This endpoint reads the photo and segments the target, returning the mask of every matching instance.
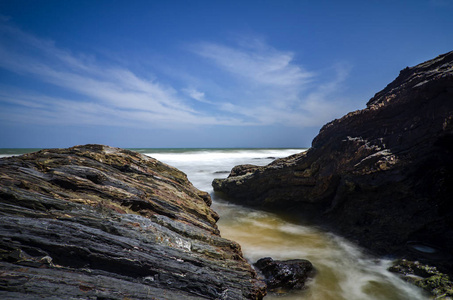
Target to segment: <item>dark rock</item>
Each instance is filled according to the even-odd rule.
[[[244,164],[246,165],[240,165],[233,167],[233,168],[230,173],[229,177],[239,176],[244,175],[251,173],[261,168],[259,167],[254,165],[248,164]]]
[[[228,174],[231,172],[229,171],[215,171],[214,174]]]
[[[414,67],[404,69],[394,81],[370,100],[365,109],[350,113],[323,126],[309,151],[278,160],[264,167],[235,167],[228,179],[214,180],[213,185],[215,191],[223,192],[231,201],[267,209],[289,211],[305,218],[309,217],[323,224],[329,224],[331,229],[355,241],[378,254],[394,254],[417,260],[422,259],[452,273],[453,265],[451,258],[433,259],[408,250],[406,244],[410,241],[418,241],[435,246],[442,252],[453,253],[453,127],[453,51]]]
[[[266,257],[259,260],[254,264],[255,268],[264,276],[268,291],[275,292],[287,292],[293,290],[300,290],[306,288],[306,281],[315,275],[315,270],[312,264],[308,260],[300,259],[282,261],[274,260],[270,257]]]
[[[107,299],[262,299],[265,294],[265,284],[256,278],[256,273],[243,257],[239,244],[220,237],[216,223],[218,216],[210,207],[210,195],[194,188],[184,173],[149,157],[130,151],[98,145],[88,145],[64,149],[45,150],[21,156],[0,159],[0,299],[42,298]]]

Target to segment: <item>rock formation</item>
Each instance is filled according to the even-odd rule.
[[[389,268],[389,271],[402,275],[403,279],[414,284],[415,285],[432,293],[434,297],[432,299],[443,299],[445,300],[452,299],[453,295],[453,283],[448,275],[438,271],[436,267],[429,266],[416,261],[415,262],[404,259],[399,259],[394,262],[393,266]]]
[[[393,254],[429,262],[451,273],[453,245],[453,51],[416,66],[404,69],[395,80],[369,100],[365,109],[350,113],[323,126],[308,151],[275,161],[264,167],[248,165],[235,167],[227,179],[216,179],[213,183],[215,191],[222,192],[232,201],[261,208],[295,212],[300,216],[315,218],[319,222],[330,225],[330,228],[378,254]],[[431,245],[435,252],[430,256],[409,246],[414,243],[421,245]]]
[[[254,265],[257,270],[264,276],[264,281],[266,282],[268,291],[274,292],[283,293],[293,290],[301,290],[306,288],[306,283],[308,279],[313,278],[316,272],[311,262],[305,259],[285,260],[287,261],[274,260],[270,257],[266,257],[258,260]]]
[[[256,278],[256,273],[245,260],[237,243],[221,238],[216,223],[218,216],[210,207],[210,195],[194,188],[183,173],[156,160],[134,152],[100,145],[88,145],[64,149],[45,150],[21,156],[0,159],[0,299],[42,298],[101,299],[261,299],[265,293],[265,284]]]

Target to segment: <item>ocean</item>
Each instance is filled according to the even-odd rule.
[[[213,200],[213,209],[221,215],[218,224],[222,237],[236,241],[241,245],[244,257],[252,263],[263,257],[271,257],[275,259],[296,259],[301,258],[310,260],[317,270],[317,275],[306,290],[285,295],[269,295],[264,299],[295,300],[361,300],[365,299],[386,300],[416,300],[429,299],[429,297],[419,289],[405,282],[386,270],[392,261],[366,255],[361,249],[340,237],[324,231],[316,226],[308,224],[294,224],[274,214],[229,203],[214,192],[211,183],[214,178],[226,178],[229,172],[235,165],[244,164],[266,165],[277,158],[289,156],[307,149],[180,149],[131,148],[130,149],[152,157],[177,168],[186,173],[190,181],[199,189],[210,193]],[[38,149],[0,149],[0,157],[15,155],[31,152]]]

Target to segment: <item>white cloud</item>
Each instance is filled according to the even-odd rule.
[[[348,68],[340,65],[333,68],[337,74],[330,81],[320,82],[318,72],[308,71],[295,62],[295,53],[277,50],[258,39],[242,40],[240,44],[233,46],[204,42],[192,47],[192,51],[209,66],[209,78],[200,76],[195,70],[189,78],[195,78],[196,85],[189,81],[181,83],[187,88],[174,87],[157,80],[138,75],[131,70],[118,65],[105,65],[92,56],[75,54],[57,47],[53,41],[38,38],[9,25],[0,25],[0,67],[41,83],[60,88],[58,92],[46,93],[3,85],[0,92],[1,120],[7,120],[41,124],[96,124],[100,125],[172,127],[191,125],[213,125],[252,126],[280,124],[290,126],[320,126],[347,111],[336,102],[335,96],[347,74]]]
[[[201,43],[192,49],[197,54],[211,60],[218,66],[226,71],[248,80],[253,83],[257,83],[275,86],[280,86],[285,87],[298,85],[301,86],[309,82],[314,75],[312,72],[306,71],[301,67],[292,63],[294,57],[294,53],[278,51],[262,43],[256,43],[256,40],[251,47],[235,48],[213,43]]]
[[[266,125],[279,124],[291,126],[320,126],[336,117],[347,112],[347,108],[343,107],[336,94],[347,77],[350,67],[344,64],[334,65],[329,71],[335,75],[328,81],[321,82],[317,72],[308,71],[294,62],[294,54],[290,52],[280,51],[269,46],[259,39],[252,39],[246,43],[244,39],[235,47],[211,43],[201,43],[192,47],[192,51],[201,57],[209,60],[215,66],[241,83],[234,82],[229,86],[225,83],[224,93],[229,95],[230,102],[218,103],[218,108],[223,111],[243,117],[256,125]],[[230,90],[234,90],[233,95]]]
[[[213,103],[205,98],[205,93],[203,92],[201,92],[194,88],[186,88],[181,90],[191,98],[203,103],[213,104]]]
[[[3,95],[3,100],[7,95],[10,102],[31,109],[31,103],[35,103],[35,109],[43,109],[42,115],[49,117],[52,112],[56,115],[48,120],[62,120],[60,116],[72,113],[78,118],[64,118],[65,122],[91,122],[98,123],[106,119],[96,117],[103,114],[113,119],[117,122],[125,121],[137,123],[158,125],[162,127],[170,126],[174,123],[197,124],[225,124],[229,119],[218,120],[208,114],[194,110],[172,87],[139,77],[129,70],[121,67],[102,67],[94,59],[87,60],[73,55],[69,52],[57,48],[53,42],[43,40],[27,34],[16,28],[8,26],[1,26],[0,61],[0,67],[19,74],[33,77],[36,80],[57,86],[81,96],[69,98],[64,96],[58,97],[45,97],[39,94],[30,93],[19,95],[15,94]],[[52,107],[62,109],[67,108],[65,113]]]

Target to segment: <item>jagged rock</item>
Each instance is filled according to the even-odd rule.
[[[325,125],[313,141],[312,146],[307,152],[277,160],[265,167],[236,167],[227,179],[217,179],[212,183],[215,191],[223,192],[231,201],[272,210],[284,210],[311,218],[323,224],[329,224],[331,229],[380,254],[397,254],[416,259],[423,259],[449,271],[453,270],[451,256],[440,259],[434,259],[409,251],[406,243],[413,241],[430,244],[447,253],[453,253],[453,51],[413,67],[404,69],[394,81],[370,100],[365,109],[350,113]]]
[[[315,272],[312,263],[307,260],[302,259],[288,260],[284,261],[274,260],[270,257],[266,257],[258,260],[254,265],[257,270],[262,274],[267,285],[268,291],[282,293],[294,290],[306,289],[306,281],[314,276]]]
[[[256,278],[256,273],[245,260],[237,243],[221,238],[216,223],[218,216],[209,206],[211,202],[209,194],[195,189],[183,173],[154,159],[131,151],[99,145],[88,145],[64,149],[45,150],[21,156],[0,159],[0,299],[43,298],[102,299],[261,299],[265,294],[265,284]]]

